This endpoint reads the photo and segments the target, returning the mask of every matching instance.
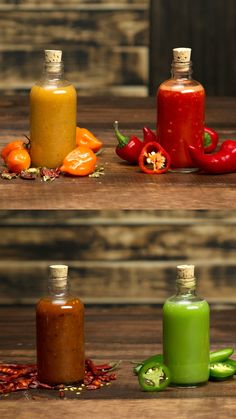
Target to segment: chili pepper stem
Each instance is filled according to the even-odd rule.
[[[128,144],[129,140],[129,137],[125,136],[124,135],[120,133],[119,129],[119,125],[118,121],[115,121],[113,125],[115,132],[116,137],[118,141],[118,147],[122,147],[121,148]]]

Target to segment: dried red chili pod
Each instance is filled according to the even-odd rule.
[[[155,142],[150,142],[145,144],[140,154],[139,159],[139,166],[144,173],[151,174],[161,174],[167,172],[170,166],[170,158],[169,154],[165,151],[159,143]]]

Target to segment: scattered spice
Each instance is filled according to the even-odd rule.
[[[2,179],[11,180],[18,177],[19,176],[15,173],[11,173],[6,170],[2,171],[0,176]]]
[[[54,169],[50,169],[43,167],[45,168],[41,168],[40,173],[40,174],[44,181],[53,181],[60,176],[60,172],[61,173],[59,168]]]
[[[78,396],[83,389],[90,390],[96,390],[104,386],[104,384],[108,385],[112,381],[117,379],[116,373],[109,373],[118,367],[121,362],[110,363],[99,365],[95,365],[91,359],[85,359],[85,373],[84,382],[79,387],[71,386],[65,386],[61,384],[54,386],[39,382],[37,378],[37,364],[0,364],[0,395],[4,396],[19,390],[36,389],[49,389],[58,390],[60,399],[65,397],[65,391],[76,392]]]
[[[105,175],[104,168],[105,167],[100,166],[96,166],[94,172],[88,176],[90,177],[97,178],[103,175]]]
[[[40,174],[40,169],[36,168],[28,168],[30,169],[26,170],[20,172],[20,176],[22,179],[31,180],[35,180]]]

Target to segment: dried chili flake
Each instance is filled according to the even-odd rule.
[[[60,176],[60,172],[61,173],[59,168],[54,169],[50,169],[43,167],[45,168],[41,168],[40,173],[41,176],[45,182],[49,181],[53,181]]]
[[[11,180],[16,178],[19,176],[15,173],[11,173],[6,170],[3,170],[0,175],[2,179]]]
[[[23,179],[30,180],[34,180],[38,177],[40,173],[40,169],[36,168],[30,168],[27,170],[21,171],[20,173],[20,177]]]
[[[97,178],[103,175],[105,175],[104,168],[105,167],[100,166],[96,166],[94,172],[90,174],[89,173],[89,177]]]
[[[35,389],[48,389],[59,390],[59,397],[64,398],[65,396],[65,390],[69,390],[78,394],[84,389],[89,390],[95,390],[100,388],[106,384],[108,385],[113,380],[117,378],[116,374],[110,372],[119,366],[120,362],[96,365],[91,359],[86,359],[85,364],[85,372],[84,383],[79,387],[74,387],[72,386],[66,387],[62,384],[54,386],[39,382],[37,375],[37,366],[34,364],[0,364],[0,395],[3,395],[20,390]]]

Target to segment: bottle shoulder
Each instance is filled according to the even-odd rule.
[[[82,311],[85,309],[81,300],[75,297],[69,295],[64,297],[49,296],[42,298],[39,300],[36,306],[36,312],[40,313],[45,312],[57,312],[62,310],[73,311]]]
[[[64,95],[76,97],[77,93],[75,87],[70,83],[66,81],[54,82],[43,81],[39,81],[34,84],[31,89],[30,93],[30,97],[31,99],[35,97],[36,96],[47,96],[51,94],[56,94],[62,96],[66,96]]]
[[[192,305],[196,307],[197,308],[209,308],[209,304],[208,303],[205,299],[198,296],[180,296],[174,295],[166,300],[163,307],[165,308],[168,307],[188,307]]]
[[[185,91],[185,90],[189,92],[199,92],[203,94],[205,94],[205,92],[204,88],[201,83],[193,79],[183,78],[172,78],[167,80],[162,83],[161,84],[158,89],[158,92],[163,91]]]

